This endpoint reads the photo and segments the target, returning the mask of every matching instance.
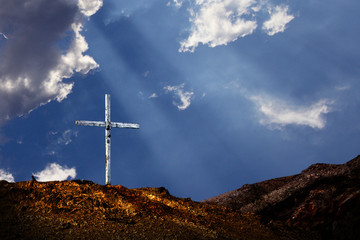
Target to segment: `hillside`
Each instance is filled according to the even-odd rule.
[[[314,235],[287,228],[280,224],[263,224],[257,215],[250,213],[241,213],[225,207],[196,202],[189,199],[178,198],[171,196],[165,188],[151,188],[131,189],[121,186],[107,186],[99,185],[89,181],[69,181],[41,183],[34,181],[11,183],[0,181],[0,239],[246,239],[285,239],[315,239]]]
[[[314,164],[299,174],[291,176],[274,179],[253,184],[245,185],[238,189],[206,200],[204,202],[227,207],[240,212],[250,212],[259,215],[265,222],[276,221],[280,221],[285,223],[289,226],[318,232],[323,239],[359,239],[360,231],[360,155],[352,160],[344,164]]]
[[[339,165],[329,164],[314,164],[299,174],[270,180],[244,186],[236,190],[199,202],[173,196],[164,188],[149,188],[129,189],[123,186],[106,186],[83,180],[48,182],[44,183],[33,181],[10,183],[0,180],[0,239],[215,239],[270,240],[279,239],[289,240],[346,239],[357,239],[360,234],[360,176],[360,155],[347,163]]]

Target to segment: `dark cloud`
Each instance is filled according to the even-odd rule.
[[[56,0],[51,1],[37,0],[28,1],[18,0],[14,1],[2,1],[0,12],[0,31],[6,34],[9,39],[6,44],[6,49],[1,60],[1,77],[6,76],[12,78],[22,77],[24,73],[34,78],[34,81],[39,81],[45,77],[47,73],[46,70],[53,67],[57,64],[60,54],[55,43],[65,36],[66,31],[71,31],[71,25],[74,21],[75,16],[77,12],[77,6],[64,1]]]
[[[55,99],[60,101],[66,97],[71,91],[72,87],[72,83],[63,83],[61,79],[71,77],[74,71],[83,72],[97,66],[94,60],[88,56],[85,66],[79,68],[77,61],[66,61],[66,55],[70,53],[78,54],[78,62],[83,57],[82,53],[87,50],[87,44],[80,34],[82,13],[80,11],[76,1],[64,0],[14,0],[10,1],[4,0],[0,0],[0,32],[4,34],[7,38],[0,41],[0,119],[8,119],[17,115],[25,114],[40,105]],[[59,44],[61,40],[69,36],[73,40],[69,46],[63,46]]]

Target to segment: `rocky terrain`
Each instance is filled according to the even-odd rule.
[[[205,202],[227,207],[240,212],[250,212],[259,215],[265,223],[273,221],[281,221],[291,227],[298,227],[305,230],[310,230],[318,232],[322,239],[360,239],[360,155],[345,164],[338,165],[332,164],[315,164],[311,166],[297,175],[279,178],[249,185],[245,185],[238,189],[203,201]]]
[[[201,202],[197,202],[187,199],[174,197],[164,188],[149,188],[129,189],[123,186],[105,186],[96,184],[90,181],[80,180],[44,183],[33,181],[10,183],[0,180],[0,239],[214,239],[269,240],[282,239],[286,240],[359,239],[360,231],[360,156],[343,165],[315,164],[297,175],[274,179],[241,187],[241,188]]]
[[[257,215],[250,213],[241,213],[225,207],[195,202],[189,199],[178,198],[171,196],[165,188],[151,188],[131,189],[121,186],[107,186],[99,185],[89,181],[70,181],[41,183],[34,181],[11,183],[0,181],[0,239],[154,239],[273,239],[314,239],[314,235],[287,228],[280,224],[263,224]]]

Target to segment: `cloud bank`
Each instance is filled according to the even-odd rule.
[[[0,52],[2,56],[0,60],[0,121],[25,114],[37,107],[53,100],[62,101],[70,94],[74,83],[63,80],[73,77],[74,73],[86,74],[91,70],[99,66],[92,57],[83,54],[88,50],[88,45],[85,39],[81,34],[82,28],[82,16],[88,17],[96,12],[102,6],[102,0],[79,1],[61,0],[48,1],[44,0],[14,0],[10,1],[2,1],[0,11],[0,31],[5,38],[0,46]]]
[[[194,94],[194,92],[190,91],[184,91],[184,84],[182,84],[178,86],[165,86],[164,89],[167,92],[173,92],[178,100],[179,101],[173,101],[173,104],[180,110],[184,110],[188,108],[190,106],[191,102],[191,98]]]
[[[10,182],[14,182],[14,178],[12,174],[2,169],[0,169],[0,180],[4,180]]]
[[[215,47],[221,45],[226,45],[230,42],[237,40],[240,37],[244,37],[253,33],[258,26],[257,16],[266,13],[270,15],[270,19],[264,22],[262,29],[270,36],[285,30],[285,26],[295,17],[288,14],[288,5],[282,5],[272,6],[269,0],[188,0],[192,3],[189,10],[190,14],[190,20],[191,26],[188,38],[180,42],[179,52],[194,52],[196,47],[200,44],[207,45],[211,47]],[[179,1],[174,0],[175,6],[180,7]]]
[[[254,96],[250,98],[258,106],[258,110],[262,115],[260,119],[260,123],[267,126],[271,128],[275,128],[279,129],[287,125],[299,125],[308,126],[314,128],[321,129],[325,127],[326,122],[323,115],[329,113],[330,111],[329,105],[333,104],[330,101],[323,99],[309,106],[296,106],[280,100],[269,97],[258,96]]]
[[[76,171],[75,167],[73,168],[64,167],[56,163],[52,163],[49,165],[43,170],[39,172],[32,174],[35,176],[37,180],[42,182],[51,181],[61,181],[66,180],[70,177],[72,179],[76,177]]]

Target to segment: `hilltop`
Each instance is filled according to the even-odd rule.
[[[241,213],[226,207],[203,203],[195,202],[190,199],[172,197],[165,188],[149,188],[131,189],[121,186],[107,186],[99,185],[89,181],[73,181],[51,182],[42,183],[34,181],[11,183],[0,181],[0,239],[263,239],[312,239],[311,235],[288,229],[281,225],[263,224],[257,215],[250,213]]]
[[[360,234],[360,176],[360,155],[346,164],[315,164],[298,174],[243,186],[236,190],[199,202],[195,202],[188,198],[179,198],[172,196],[166,188],[144,188],[130,189],[120,185],[114,186],[106,186],[83,180],[44,182],[31,181],[12,183],[0,180],[0,239],[208,239],[279,240],[357,239]]]

